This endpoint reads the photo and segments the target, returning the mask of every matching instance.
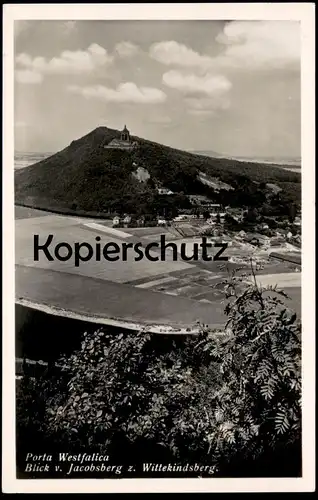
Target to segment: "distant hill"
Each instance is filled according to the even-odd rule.
[[[167,187],[175,193],[198,194],[209,188],[212,194],[213,190],[202,183],[199,176],[203,174],[235,188],[242,178],[249,183],[274,183],[292,195],[293,199],[300,199],[300,175],[269,165],[264,168],[262,164],[205,156],[175,149],[148,140],[133,136],[132,139],[138,142],[139,147],[133,152],[104,148],[112,139],[121,137],[119,131],[105,127],[99,127],[81,138],[73,141],[65,149],[38,162],[15,172],[15,192],[16,202],[40,208],[55,209],[74,209],[90,211],[107,211],[122,205],[129,207],[154,196],[155,186]],[[133,174],[139,166],[146,169],[151,177],[146,182],[141,182]]]
[[[233,159],[242,162],[249,162],[267,164],[274,166],[278,166],[284,168],[294,167],[295,169],[301,167],[301,157],[252,157],[234,156],[227,154],[216,153],[215,151],[193,151],[193,153],[211,157],[218,158],[229,159]]]
[[[14,169],[17,170],[21,168],[25,168],[26,167],[42,160],[52,155],[54,153],[43,153],[29,152],[25,152],[15,151],[14,156]]]

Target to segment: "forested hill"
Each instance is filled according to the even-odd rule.
[[[91,211],[104,211],[128,204],[127,210],[134,202],[138,203],[146,197],[148,201],[156,192],[155,187],[159,185],[170,189],[175,193],[192,194],[196,193],[213,195],[213,190],[203,185],[198,179],[198,174],[202,172],[233,187],[235,192],[243,186],[245,191],[254,190],[265,183],[273,183],[280,187],[289,200],[299,202],[301,190],[300,184],[301,178],[300,174],[287,171],[277,167],[221,158],[212,158],[179,150],[137,137],[131,137],[138,142],[138,147],[132,152],[104,148],[112,139],[121,137],[119,131],[105,127],[99,127],[77,140],[61,151],[35,164],[15,172],[15,190],[16,202],[46,208],[76,209]],[[150,176],[146,182],[141,182],[133,174],[139,167],[145,168]]]

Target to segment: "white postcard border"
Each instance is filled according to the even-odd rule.
[[[315,91],[314,41],[315,35],[315,5],[311,3],[282,3],[180,4],[167,3],[163,4],[36,4],[4,4],[3,65],[4,82],[3,105],[4,110],[3,127],[3,313],[3,382],[2,471],[3,493],[62,493],[187,492],[279,492],[314,491],[315,487],[315,282],[315,218],[314,214],[315,204],[315,117],[314,113]],[[301,21],[302,43],[302,67],[301,71],[302,89],[302,110],[301,114],[302,134],[302,240],[303,247],[302,270],[303,388],[303,420],[302,424],[303,450],[303,478],[275,478],[173,479],[73,479],[17,480],[15,473],[15,335],[14,244],[14,124],[13,91],[14,86],[13,69],[14,20],[64,20],[122,19],[129,20],[192,20],[196,19],[225,20],[297,20]]]

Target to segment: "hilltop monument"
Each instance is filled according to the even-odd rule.
[[[129,130],[127,128],[125,124],[124,128],[121,133],[120,139],[114,139],[107,145],[103,147],[106,149],[119,149],[131,151],[133,149],[137,146],[137,142],[136,141],[132,141]]]

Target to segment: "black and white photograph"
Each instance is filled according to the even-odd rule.
[[[302,55],[306,42],[302,13],[313,27],[314,7],[307,3],[288,19],[288,3],[282,15],[257,16],[243,15],[223,16],[210,5],[206,17],[193,15],[195,4],[174,5],[181,17],[170,16],[165,4],[156,4],[158,16],[151,19],[151,5],[143,5],[150,18],[106,15],[81,15],[81,5],[74,6],[74,15],[63,15],[63,5],[50,5],[52,14],[40,16],[44,9],[12,19],[12,77],[6,88],[12,83],[12,156],[3,167],[12,182],[11,214],[12,250],[12,305],[14,316],[11,333],[4,326],[4,338],[11,337],[12,355],[3,354],[12,368],[14,439],[8,445],[14,455],[14,475],[17,484],[55,483],[65,480],[110,480],[120,489],[121,480],[147,480],[151,492],[153,480],[250,480],[264,484],[271,479],[307,480],[313,463],[313,450],[304,455],[304,356],[309,355],[307,369],[313,372],[314,319],[313,298],[314,184],[313,145],[309,142],[313,128],[313,108],[305,125],[303,92],[313,90],[315,81],[308,82]],[[309,66],[313,65],[313,38],[308,40]],[[306,433],[314,439],[310,413]],[[192,6],[192,16],[182,17],[182,9]],[[310,150],[304,151],[306,137]]]

